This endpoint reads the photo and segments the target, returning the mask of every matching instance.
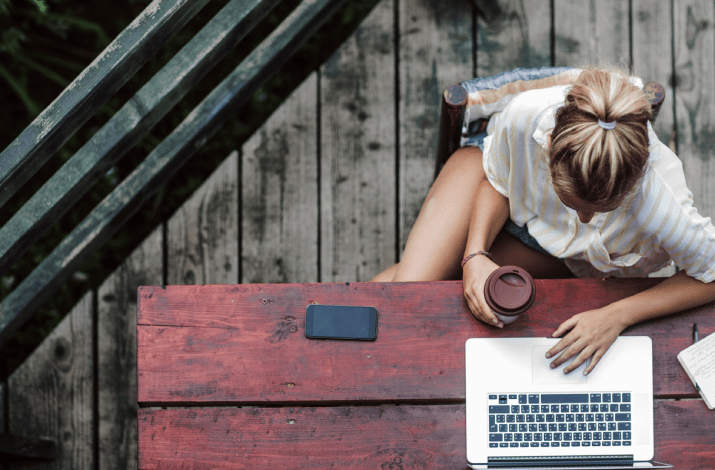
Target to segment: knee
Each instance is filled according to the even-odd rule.
[[[370,282],[392,282],[399,267],[399,263],[394,265],[382,272],[373,277]]]
[[[483,155],[480,148],[468,146],[466,147],[462,147],[453,153],[444,166],[457,169],[460,171],[467,171],[474,172],[478,174],[483,174]]]

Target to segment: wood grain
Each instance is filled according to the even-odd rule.
[[[210,21],[98,131],[35,193],[9,221],[0,228],[0,272],[4,272],[49,228],[116,163],[200,81],[278,2],[278,0],[232,0]]]
[[[27,438],[4,433],[0,433],[0,457],[2,460],[19,461],[32,461],[38,459],[45,461],[57,459],[57,446],[55,441],[49,440]]]
[[[139,401],[146,404],[201,402],[211,403],[314,402],[382,400],[464,400],[464,341],[471,337],[527,336],[550,336],[559,324],[575,313],[598,307],[632,294],[658,282],[653,279],[606,280],[576,280],[538,280],[535,305],[520,320],[501,330],[474,320],[463,299],[461,282],[413,283],[288,284],[274,285],[142,287],[139,296],[138,359]],[[698,396],[675,356],[692,343],[692,325],[696,321],[703,336],[715,330],[714,304],[626,329],[626,334],[650,336],[653,340],[655,395]],[[378,309],[378,336],[375,342],[307,340],[304,335],[305,306],[313,302],[332,305],[372,305]]]
[[[297,89],[244,145],[242,155],[242,238],[241,269],[242,281],[246,283],[287,282],[318,282],[318,255],[319,222],[318,217],[319,198],[318,163],[318,73],[312,73]]]
[[[64,283],[69,276],[103,243],[111,237],[118,228],[128,221],[132,214],[210,138],[216,133],[221,126],[261,85],[337,9],[344,0],[315,0],[301,3],[294,11],[215,88],[193,110],[172,133],[168,136],[96,207],[71,232],[50,255],[4,299],[0,307],[0,346],[21,325],[29,318],[34,310]]]
[[[520,67],[544,67],[551,66],[551,0],[498,0],[496,10],[500,13],[488,22],[480,17],[477,26],[477,76],[485,77]]]
[[[170,39],[206,4],[209,0],[155,0],[128,26],[115,39],[7,148],[0,153],[0,207],[106,102]]]
[[[630,49],[629,0],[554,0],[555,65],[579,67],[587,65],[611,64],[629,70],[631,64]]]
[[[674,13],[676,89],[675,93],[678,140],[678,153],[683,163],[687,184],[693,195],[695,205],[701,215],[708,217],[715,217],[715,149],[712,144],[715,136],[715,98],[712,93],[715,88],[715,64],[713,60],[713,45],[715,41],[715,7],[712,2],[700,1],[678,1]]]
[[[673,31],[671,9],[672,4],[671,0],[633,0],[633,73],[647,82],[656,81],[666,89],[666,99],[659,112],[658,117],[653,127],[661,142],[667,145],[674,137],[675,126],[673,108],[674,110],[673,67],[672,59],[673,49]]]
[[[398,227],[400,254],[404,249],[406,241],[433,180],[437,146],[439,118],[442,92],[446,87],[472,78],[474,68],[472,32],[473,28],[473,13],[467,2],[444,2],[440,0],[398,1],[399,27],[399,167],[399,218]]]
[[[382,0],[373,10],[354,33],[320,69],[321,93],[321,179],[320,183],[321,229],[321,281],[366,281],[397,261],[395,224],[396,216],[395,93],[394,0]]]
[[[289,468],[293,469],[358,468],[396,469],[403,468],[466,468],[464,406],[385,406],[322,408],[292,408],[270,409],[265,408],[168,410],[140,410],[139,425],[140,452],[138,468],[199,468],[203,465],[209,468]]]
[[[654,81],[662,85],[666,91],[666,100],[661,107],[656,122],[651,124],[661,142],[668,146],[676,138],[674,116],[674,91],[672,85],[673,68],[672,61],[672,46],[673,34],[671,8],[671,0],[634,0],[632,5],[633,11],[632,33],[633,47],[633,74],[642,78],[645,83]],[[648,276],[652,277],[671,277],[676,271],[676,266],[672,264]]]
[[[94,451],[94,370],[93,317],[93,293],[89,292],[82,299],[18,369],[8,379],[9,414],[7,418],[9,433],[21,437],[54,441],[56,446],[56,460],[39,462],[32,468],[43,469],[94,468],[95,464]],[[12,470],[24,468],[21,464],[9,464]]]
[[[233,284],[238,283],[239,262],[238,235],[238,151],[233,151],[212,174],[175,213],[169,220],[167,224],[167,284]]]
[[[5,412],[6,408],[7,392],[7,381],[2,381],[0,384],[0,432],[6,432],[6,425],[7,417]]]
[[[715,434],[713,430],[712,412],[701,399],[695,400],[655,400],[654,412],[656,452],[653,460],[673,464],[677,469],[697,470],[715,468]]]
[[[398,406],[384,405],[359,407],[283,408],[235,408],[139,410],[139,469],[218,468],[261,468],[322,469],[326,468],[441,469],[466,469],[465,405],[424,406]],[[701,400],[681,401],[659,401],[655,403],[655,460],[675,464],[677,469],[690,470],[715,467],[715,437],[706,407]]]
[[[99,468],[114,468],[129,469],[136,468],[136,414],[137,410],[136,389],[136,296],[138,285],[163,284],[162,227],[158,227],[98,289],[98,396]]]

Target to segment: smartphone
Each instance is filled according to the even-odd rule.
[[[305,333],[306,337],[314,339],[338,339],[371,341],[376,339],[377,333],[377,311],[374,307],[319,305],[312,304],[307,306],[306,311]]]

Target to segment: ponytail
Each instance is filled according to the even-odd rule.
[[[621,71],[589,68],[582,72],[566,97],[565,104],[556,114],[556,124],[552,134],[552,143],[549,153],[549,164],[554,186],[558,192],[574,196],[595,206],[614,208],[621,204],[643,176],[649,154],[647,123],[651,115],[650,105],[642,91],[628,81],[628,76]]]

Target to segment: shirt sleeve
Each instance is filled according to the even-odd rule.
[[[488,132],[491,131],[484,141],[483,166],[488,181],[499,193],[508,198],[509,192],[510,159],[508,135],[504,121],[506,112],[493,115],[490,121]]]
[[[693,205],[692,192],[687,188],[681,161],[662,143],[658,142],[658,146],[651,151],[655,153],[655,162],[647,177],[651,186],[648,192],[647,202],[638,216],[645,229],[646,234],[654,237],[660,247],[665,250],[679,268],[685,270],[688,275],[703,282],[712,282],[715,278],[715,229],[709,217],[703,217]]]
[[[562,104],[567,87],[560,86],[543,89],[530,90],[519,94],[506,106],[503,112],[492,116],[487,129],[488,135],[484,142],[483,165],[486,176],[491,185],[501,194],[510,199],[523,197],[535,168],[536,149],[541,145],[534,139],[533,135],[545,115],[553,115],[556,106]]]

